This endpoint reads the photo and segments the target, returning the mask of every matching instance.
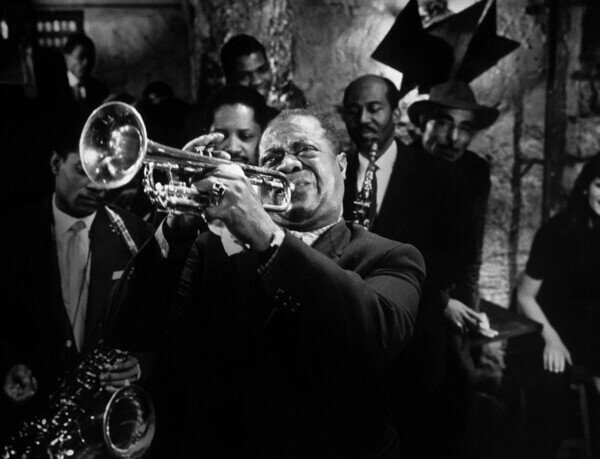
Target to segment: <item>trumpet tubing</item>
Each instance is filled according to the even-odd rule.
[[[206,206],[210,205],[211,195],[201,193],[192,186],[192,182],[199,179],[203,174],[220,165],[234,164],[228,160],[212,157],[210,148],[202,148],[198,154],[169,147],[148,139],[146,128],[140,115],[132,106],[119,102],[110,102],[99,107],[90,115],[83,129],[80,140],[80,156],[83,169],[93,182],[106,189],[118,188],[130,182],[145,164],[144,189],[153,203],[172,213],[201,213]],[[266,210],[280,212],[287,210],[290,204],[293,185],[284,174],[264,168],[242,164],[238,164],[250,181],[263,201],[263,206]]]

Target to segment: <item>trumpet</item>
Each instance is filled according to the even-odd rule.
[[[193,182],[212,169],[220,165],[235,164],[231,161],[213,157],[211,147],[200,147],[199,152],[188,152],[163,145],[148,139],[146,128],[141,116],[133,106],[120,102],[110,102],[100,106],[90,115],[82,131],[79,144],[80,156],[83,169],[93,183],[105,189],[114,189],[129,183],[137,174],[140,169],[145,166],[143,178],[144,190],[153,204],[174,214],[192,213],[199,214],[214,201],[214,196],[210,193],[202,193],[192,186]],[[269,169],[243,164],[238,164],[252,184],[263,202],[266,211],[283,212],[290,206],[293,185],[284,174]]]

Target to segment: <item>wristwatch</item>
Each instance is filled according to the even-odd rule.
[[[258,253],[259,261],[260,259],[261,264],[266,264],[272,257],[276,252],[283,242],[285,236],[285,232],[280,227],[274,233],[271,239],[270,245],[267,249],[263,251]]]

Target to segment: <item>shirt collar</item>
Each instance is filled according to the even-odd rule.
[[[80,83],[80,79],[76,76],[70,71],[67,71],[68,82],[69,82],[70,87],[74,87],[78,85]]]
[[[97,212],[93,212],[93,213],[85,217],[81,218],[76,218],[72,216],[67,214],[59,209],[56,204],[56,196],[57,195],[53,194],[52,203],[53,214],[55,226],[56,236],[64,236],[70,229],[75,222],[80,220],[84,222],[87,230],[89,230]]]
[[[397,143],[394,139],[384,153],[377,159],[375,163],[378,167],[379,170],[391,170],[394,164],[397,154]],[[363,155],[359,153],[358,155],[359,163],[366,169],[370,161]]]
[[[318,229],[304,232],[300,231],[288,230],[294,236],[306,243],[307,245],[312,246],[315,241],[323,234],[332,227],[338,223],[342,218],[333,223]]]

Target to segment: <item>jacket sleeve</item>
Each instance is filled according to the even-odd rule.
[[[162,255],[160,247],[155,237],[151,237],[146,242],[137,255],[131,260],[119,282],[111,294],[105,327],[105,336],[113,346],[132,351],[145,351],[157,349],[166,329],[165,324],[171,309],[172,299],[178,285],[181,274],[189,254],[192,241],[188,241],[170,251],[167,259]]]
[[[287,233],[284,241],[265,271],[261,273],[262,286],[273,298],[279,312],[307,326],[315,336],[326,336],[337,348],[367,359],[389,359],[400,351],[412,334],[424,277],[424,262],[419,252],[412,246],[393,243],[386,248],[367,255],[370,259],[367,268],[359,275],[356,271],[344,269],[334,261],[307,246]]]

